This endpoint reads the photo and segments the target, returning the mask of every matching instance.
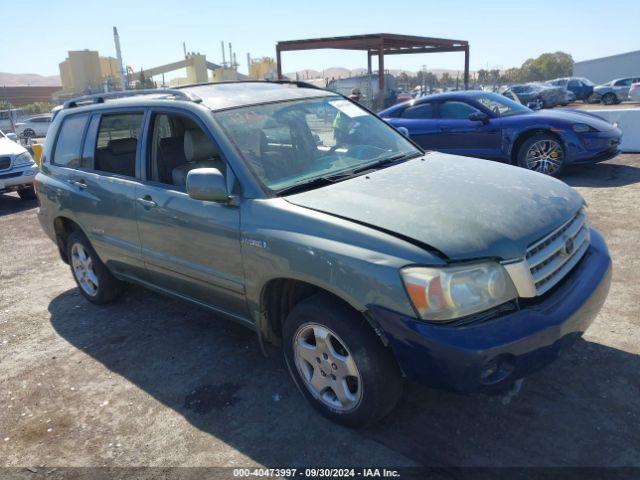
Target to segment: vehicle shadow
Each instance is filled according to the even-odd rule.
[[[615,163],[601,163],[589,165],[580,165],[568,166],[561,178],[564,182],[573,187],[581,187],[604,188],[625,186],[635,184],[640,182],[640,168],[635,166]]]
[[[9,215],[37,207],[37,203],[36,200],[21,200],[17,194],[0,194],[0,217],[2,216]]]
[[[637,430],[640,408],[639,356],[595,343],[580,341],[554,364],[524,382],[521,392],[507,402],[504,397],[461,396],[410,385],[398,409],[381,423],[367,430],[354,431],[335,426],[313,411],[292,384],[280,356],[263,358],[252,331],[182,303],[133,287],[119,302],[102,308],[90,305],[73,289],[60,294],[48,304],[53,327],[65,340],[188,420],[194,427],[229,445],[256,462],[269,467],[299,465],[328,466],[358,464],[365,466],[403,463],[431,466],[640,465],[640,440]]]

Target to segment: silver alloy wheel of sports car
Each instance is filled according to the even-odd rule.
[[[358,406],[362,398],[362,380],[354,359],[344,343],[337,334],[326,327],[313,323],[305,323],[299,328],[294,337],[294,355],[296,367],[308,391],[323,404],[334,410],[344,413],[351,411]]]
[[[526,155],[526,168],[537,172],[551,175],[555,173],[561,168],[564,158],[564,153],[561,145],[556,141],[550,139],[540,140],[532,144],[529,148]]]
[[[79,243],[75,243],[72,247],[71,252],[71,261],[74,274],[80,286],[84,292],[93,297],[97,294],[99,283],[97,276],[94,269],[92,260],[86,251],[83,245]]]

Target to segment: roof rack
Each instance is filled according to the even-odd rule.
[[[130,97],[141,95],[172,95],[174,99],[190,101],[199,103],[203,100],[196,95],[175,89],[142,89],[138,90],[115,91],[77,97],[64,102],[63,109],[67,109],[87,105],[105,103],[106,100]]]

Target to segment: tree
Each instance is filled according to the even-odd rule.
[[[574,61],[571,55],[560,51],[553,53],[544,53],[535,59],[531,58],[524,62],[520,69],[520,81],[545,81],[553,78],[569,76],[572,74]]]

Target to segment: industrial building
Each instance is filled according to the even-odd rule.
[[[91,50],[81,50],[77,51],[69,51],[68,56],[64,61],[59,64],[60,75],[63,89],[63,94],[82,93],[86,93],[103,90],[105,84],[113,88],[119,88],[118,66],[116,58],[112,57],[101,57],[97,51]]]
[[[633,77],[640,76],[640,50],[578,62],[574,63],[573,75],[579,77],[585,77],[597,84],[604,83],[616,78]]]

